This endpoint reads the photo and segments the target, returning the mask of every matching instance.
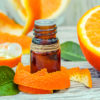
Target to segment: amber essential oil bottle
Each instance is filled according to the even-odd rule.
[[[60,70],[61,62],[60,63],[61,58],[61,54],[59,42],[58,38],[56,36],[57,31],[57,27],[54,20],[47,19],[45,20],[37,20],[35,21],[34,30],[34,38],[32,39],[31,50],[30,57],[31,69],[31,73],[34,73],[44,68],[46,68],[49,73],[52,72],[58,71]]]

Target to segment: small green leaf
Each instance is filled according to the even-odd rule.
[[[9,82],[0,86],[0,96],[4,96],[15,95],[19,93],[19,91],[17,85],[13,83],[13,81],[12,81],[10,82]]]
[[[61,45],[61,55],[62,59],[66,60],[75,61],[85,61],[86,60],[80,48],[80,46],[76,43],[71,41],[67,41],[69,42],[66,42],[62,44]]]
[[[0,66],[0,96],[3,96],[14,95],[18,93],[19,93],[19,91],[17,85],[13,83],[14,75],[15,75],[14,71],[10,68],[6,66]]]

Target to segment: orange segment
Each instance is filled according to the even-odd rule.
[[[20,25],[15,23],[14,21],[4,14],[5,13],[0,12],[0,32],[3,33],[7,33],[19,36],[22,35],[23,28],[24,27]]]
[[[100,47],[100,42],[97,41],[100,41],[100,20],[99,22],[100,18],[100,10],[92,14],[90,18],[87,20],[85,27],[86,32],[87,36],[91,42],[91,44],[95,46],[96,47]],[[95,19],[95,21],[91,20],[94,19]]]
[[[23,93],[36,94],[50,94],[54,92],[50,90],[46,90],[36,89],[32,88],[20,85],[18,87],[20,91],[25,92]]]
[[[17,68],[16,73],[14,78],[14,82],[17,84],[33,88],[37,89],[48,90],[56,90],[68,88],[70,87],[70,83],[68,74],[67,74],[64,72],[63,71],[59,71],[51,73],[47,73],[47,71],[48,70],[44,69],[33,74],[32,74],[27,71],[23,70],[22,66],[21,65],[20,63]],[[28,65],[27,67],[29,67]]]
[[[87,69],[81,69],[78,67],[74,68],[72,68],[68,70],[69,76],[70,76],[70,80],[82,83],[86,85],[87,87],[92,88],[92,81],[90,71]]]
[[[91,64],[98,70],[100,71],[100,60],[99,62],[100,56],[100,6],[96,6],[98,7],[95,7],[86,12],[82,18],[80,20],[77,27],[79,41],[80,43],[80,45],[85,56],[90,63]]]
[[[30,52],[30,47],[32,39],[30,37],[26,36],[23,36],[25,35],[18,37],[20,36],[18,36],[7,34],[0,33],[0,43],[10,42],[11,43],[17,43],[21,45],[24,55],[25,54]]]

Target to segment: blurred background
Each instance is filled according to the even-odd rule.
[[[62,24],[60,25],[68,26],[72,26],[77,25],[77,23],[80,18],[85,12],[91,8],[96,6],[99,5],[100,5],[100,0],[70,0],[70,1],[65,13],[65,17]]]
[[[97,5],[100,5],[100,0],[70,0],[70,1],[67,6],[64,12],[62,13],[61,14],[57,19],[57,23],[61,26],[61,25],[64,26],[73,26],[77,25],[77,23],[81,16],[89,9]],[[17,14],[14,10],[12,6],[9,2],[13,0],[0,0],[0,9],[5,12],[8,16],[14,19],[15,19],[15,21],[23,25],[24,23]],[[10,12],[9,10],[10,8]],[[16,16],[18,17],[15,17]]]

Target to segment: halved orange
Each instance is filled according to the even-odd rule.
[[[32,32],[32,30],[34,26],[34,21],[41,18],[41,12],[40,7],[41,9],[41,4],[40,0],[36,1],[38,0],[10,0],[10,2],[14,5],[12,5],[15,10],[16,8],[15,12],[16,10],[17,14],[18,12],[24,22],[25,23],[24,28],[22,32],[22,34],[28,34],[31,30]]]
[[[86,58],[93,67],[100,71],[100,6],[97,6],[93,8],[86,12],[82,18],[80,20],[77,27],[78,38],[80,43],[81,48]]]
[[[26,54],[30,52],[30,46],[31,44],[32,38],[29,37],[24,35],[20,36],[12,35],[5,33],[7,34],[3,33],[0,33],[0,43],[7,43],[5,42],[13,43],[17,43],[21,45],[23,54]]]
[[[21,63],[22,50],[21,46],[19,44],[13,43],[2,43],[4,44],[0,44],[0,66],[4,66],[2,65],[7,66],[8,66],[12,68],[13,67],[15,67],[20,61]]]
[[[70,87],[70,82],[68,74],[63,71],[58,71],[50,73],[48,73],[46,69],[42,69],[42,70],[37,72],[33,74],[32,74],[26,70],[24,69],[22,64],[19,64],[16,70],[16,73],[14,78],[14,82],[17,84],[32,88],[44,90],[56,90],[68,88]],[[29,67],[31,66],[27,66],[25,67]]]
[[[25,24],[26,22],[25,27],[23,33],[26,34],[33,29],[34,23],[35,20],[38,19],[46,19],[53,18],[53,19],[58,17],[63,12],[67,6],[69,2],[69,0],[10,0],[12,3],[17,12],[18,12],[22,19],[24,19]]]

